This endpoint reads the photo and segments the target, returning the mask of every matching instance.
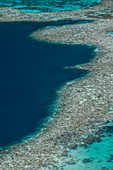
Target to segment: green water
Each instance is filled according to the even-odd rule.
[[[24,12],[50,12],[61,11],[76,10],[91,6],[91,5],[95,5],[100,2],[102,1],[100,0],[0,0],[0,6],[7,6],[19,9],[23,11]]]

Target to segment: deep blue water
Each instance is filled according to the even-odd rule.
[[[72,10],[76,10],[88,7],[92,5],[96,5],[98,3],[102,1],[100,0],[0,0],[0,6],[7,6],[15,8],[22,10],[22,12],[50,12],[63,11]]]
[[[48,112],[49,107],[56,98],[55,93],[56,89],[58,90],[61,85],[68,81],[78,78],[88,73],[85,70],[63,69],[66,66],[70,66],[83,63],[89,62],[94,56],[94,51],[95,47],[91,47],[84,45],[66,45],[46,43],[33,40],[29,37],[30,33],[38,29],[43,26],[52,25],[61,25],[66,23],[62,21],[60,22],[40,23],[26,22],[4,23],[0,23],[0,146],[3,147],[12,143],[20,141],[24,137],[31,134],[35,133],[35,131],[39,131],[46,117],[53,113]],[[75,21],[76,24],[79,21]]]

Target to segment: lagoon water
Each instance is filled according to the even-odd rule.
[[[56,95],[55,91],[60,89],[59,88],[66,83],[65,82],[73,80],[87,74],[87,71],[74,69],[64,69],[65,66],[70,66],[83,63],[88,62],[94,57],[94,51],[95,47],[79,45],[66,45],[47,43],[33,40],[29,37],[30,33],[44,26],[51,25],[62,25],[63,21],[60,22],[40,23],[26,22],[4,23],[0,23],[0,146],[3,147],[10,144],[21,140],[26,136],[34,133],[40,131],[45,119],[52,114],[48,111],[50,107],[56,99]]]
[[[0,0],[0,6],[7,6],[19,9],[23,12],[50,12],[61,11],[72,10],[76,10],[91,6],[96,4],[100,2],[102,0]]]
[[[105,127],[106,130],[103,131],[103,137],[101,137],[101,142],[95,142],[92,144],[87,145],[87,147],[79,147],[75,150],[71,150],[70,153],[71,157],[72,156],[76,163],[72,165],[67,165],[62,168],[62,170],[113,170],[113,123],[111,122],[112,123],[108,123]]]

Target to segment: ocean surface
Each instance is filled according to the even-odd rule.
[[[49,119],[54,112],[55,107],[54,103],[57,103],[57,97],[56,92],[67,82],[81,77],[87,75],[88,71],[82,70],[64,69],[65,66],[70,66],[88,62],[94,57],[94,51],[95,47],[91,46],[75,45],[65,45],[48,43],[32,40],[29,36],[32,32],[45,26],[61,25],[83,23],[88,21],[57,21],[59,22],[37,23],[24,22],[6,23],[0,23],[0,148],[2,149],[7,146],[28,138],[37,132],[38,133],[44,127],[45,120]],[[77,164],[70,165],[66,165],[60,169],[67,170],[113,170],[113,123],[109,123],[106,127],[102,134],[101,141],[92,143],[86,147],[79,147],[75,150],[70,150],[69,153]],[[99,0],[28,0],[0,0],[0,6],[7,6],[19,9],[23,12],[44,12],[61,11],[81,9],[98,3],[101,1]],[[108,35],[113,36],[113,32],[109,32]]]
[[[75,150],[73,149],[69,151],[70,157],[71,155],[73,159],[73,163],[69,165],[69,164],[66,165],[58,169],[61,170],[113,170],[113,122],[109,122],[100,129],[101,130],[101,134],[100,141],[92,143],[93,144],[88,144],[85,146],[79,147],[76,149]],[[113,30],[112,32],[108,32],[109,37],[110,36],[113,36]]]
[[[56,25],[71,24],[71,22],[60,21],[56,22],[38,23],[28,22],[0,23],[0,145],[1,149],[8,145],[19,142],[26,137],[32,135],[36,132],[38,133],[43,126],[45,119],[53,114],[55,106],[53,104],[57,97],[56,95],[56,91],[67,82],[82,77],[80,76],[85,76],[88,72],[84,70],[72,69],[64,69],[65,66],[71,66],[88,62],[95,56],[94,46],[79,45],[65,45],[48,43],[32,40],[29,35],[34,31],[42,27]],[[82,23],[87,21],[72,21],[72,23]]]
[[[23,12],[48,12],[63,11],[76,10],[92,6],[93,5],[95,5],[102,1],[100,0],[0,0],[0,6],[4,7],[5,6],[13,7],[14,8],[19,9]]]
[[[106,123],[106,127],[105,125],[102,135],[101,140],[100,142],[95,142],[92,144],[86,146],[88,147],[79,147],[75,150],[70,150],[70,155],[73,156],[73,159],[76,163],[72,165],[67,165],[60,169],[61,170],[113,170],[113,123],[111,122],[107,124]]]

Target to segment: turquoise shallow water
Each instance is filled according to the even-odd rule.
[[[94,5],[100,2],[102,0],[0,0],[0,6],[7,6],[15,8],[20,9],[25,12],[45,12],[58,11],[75,10],[81,9],[87,7],[92,6],[90,5]]]
[[[109,37],[110,36],[113,36],[113,30],[112,32],[108,32]]]
[[[70,153],[76,161],[76,164],[72,165],[65,165],[67,166],[63,167],[63,170],[113,170],[113,126],[111,125],[109,129],[108,127],[108,130],[104,132],[104,137],[101,138],[101,142],[96,142],[91,145],[89,145],[86,147],[81,147],[76,150],[71,150]],[[76,1],[70,0],[65,1],[61,0],[54,1],[52,0],[45,0],[41,1],[37,0],[1,0],[0,2],[0,6],[8,6],[19,9],[22,11],[27,12],[41,12],[58,11],[73,10],[80,9],[86,7],[88,7],[97,3],[101,1],[98,0],[91,0],[93,1],[85,0],[74,0]],[[113,32],[112,32],[108,34],[112,36],[113,36]],[[7,127],[6,130],[7,132]]]
[[[76,164],[68,165],[67,165],[60,169],[65,170],[113,170],[113,122],[110,122],[103,127],[102,127],[101,131],[101,135],[100,142],[95,142],[92,144],[86,146],[88,147],[79,147],[75,150],[70,150],[69,153],[72,157],[75,163]],[[108,32],[109,37],[110,36],[113,36],[113,30],[112,32]]]
[[[68,165],[63,168],[63,170],[113,170],[113,123],[111,123],[104,128],[106,129],[103,134],[105,136],[101,138],[101,142],[94,142],[93,144],[89,145],[86,147],[80,147],[76,149],[78,150],[72,150],[70,151],[70,155],[72,155],[74,159],[75,161],[76,159],[76,164],[72,165]]]

